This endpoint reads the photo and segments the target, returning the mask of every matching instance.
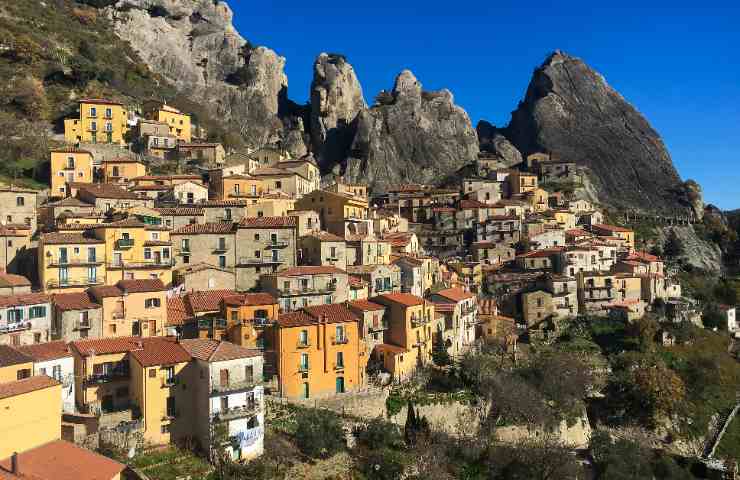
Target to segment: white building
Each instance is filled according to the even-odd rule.
[[[50,334],[52,311],[49,295],[38,293],[27,293],[0,297],[0,343],[15,346],[46,342],[50,340]]]
[[[727,330],[731,333],[737,336],[737,335],[740,330],[737,323],[736,316],[736,309],[734,306],[720,305],[720,310],[725,318],[727,325]]]
[[[33,376],[46,375],[55,379],[62,383],[62,390],[61,397],[63,413],[75,413],[74,362],[72,355],[64,341],[54,341],[52,342],[43,343],[18,347],[17,349],[33,359],[34,364],[33,371]]]
[[[187,182],[176,184],[173,188],[174,198],[181,204],[198,204],[208,200],[208,188],[202,184],[192,181],[187,181]]]
[[[449,353],[453,355],[460,355],[464,353],[474,344],[476,338],[477,312],[477,297],[473,294],[458,288],[448,288],[432,294],[429,298],[435,305],[435,312],[441,313],[444,318],[443,337]]]
[[[228,440],[227,450],[234,460],[243,459],[248,460],[262,455],[264,448],[264,403],[262,382],[264,360],[260,351],[245,348],[231,343],[207,339],[181,340],[181,345],[191,354],[194,360],[189,367],[195,369],[193,377],[196,381],[194,387],[194,411],[199,413],[193,420],[196,424],[194,432],[202,448],[209,450],[214,448],[215,437],[220,426],[224,427]]]

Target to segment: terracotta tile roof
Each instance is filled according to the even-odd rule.
[[[55,202],[48,203],[44,206],[57,207],[94,207],[94,205],[83,201],[75,197],[67,197],[63,199]]]
[[[45,375],[39,375],[20,380],[4,383],[0,383],[0,399],[12,397],[55,386],[61,384],[58,381]]]
[[[164,216],[200,216],[204,214],[204,209],[199,207],[175,207],[171,208],[160,208],[154,209]]]
[[[244,358],[248,358],[257,357],[262,355],[260,351],[255,349],[248,349],[229,342],[206,339],[189,339],[180,341],[180,345],[193,357],[204,361],[213,362],[218,362]]]
[[[435,313],[441,312],[448,313],[454,312],[455,306],[455,304],[451,303],[441,303],[433,302],[435,307]]]
[[[394,355],[409,353],[409,350],[399,346],[390,344],[378,344],[374,347],[378,352],[388,353]]]
[[[661,260],[660,258],[647,252],[641,251],[635,251],[631,253],[626,257],[627,260],[631,260],[647,262],[660,262]]]
[[[250,174],[255,177],[262,176],[291,176],[296,174],[281,168],[271,167],[263,167],[255,170]]]
[[[183,296],[179,296],[177,297],[172,297],[167,299],[167,325],[172,326],[183,325],[196,316],[194,314],[190,308],[189,304]]]
[[[535,250],[516,256],[519,258],[547,258],[560,253],[563,250],[559,248],[549,248],[547,249]]]
[[[147,224],[133,217],[129,217],[124,219],[112,222],[102,225],[107,228],[110,227],[140,228],[147,227]]]
[[[243,200],[208,200],[210,201],[203,202],[200,206],[207,207],[244,207],[248,205],[247,201]]]
[[[236,223],[231,223],[222,222],[218,223],[202,223],[190,224],[171,231],[171,235],[200,234],[224,234],[236,232]]]
[[[436,294],[450,300],[454,302],[460,302],[470,298],[474,298],[476,296],[473,294],[465,291],[459,288],[449,288],[436,292]]]
[[[0,367],[5,367],[25,363],[31,362],[32,358],[27,355],[8,345],[0,344]]]
[[[376,311],[385,310],[385,306],[372,302],[368,300],[361,299],[359,300],[355,300],[349,302],[350,307],[353,307],[359,310],[366,311]]]
[[[576,229],[565,230],[565,234],[571,236],[592,236],[592,234],[582,229],[576,228]]]
[[[19,228],[14,226],[10,228],[7,224],[3,226],[0,226],[0,236],[5,237],[10,237],[8,236],[17,237],[26,237],[30,235],[30,227]]]
[[[102,160],[101,163],[105,164],[106,163],[142,163],[141,161],[132,157],[120,156],[115,158]]]
[[[105,285],[103,286],[97,286],[89,288],[88,291],[93,297],[99,299],[109,297],[120,296],[124,293],[116,286]]]
[[[487,208],[491,208],[493,205],[488,205],[476,200],[472,200],[466,199],[459,201],[459,207],[462,209],[470,209]]]
[[[126,469],[125,465],[101,455],[63,440],[57,440],[21,453],[17,457],[21,475],[16,475],[9,473],[10,459],[6,459],[1,462],[0,478],[6,479],[49,480],[109,480],[120,474]]]
[[[171,241],[159,240],[148,240],[144,242],[144,246],[146,247],[167,246],[171,246],[172,242]]]
[[[346,274],[347,272],[336,267],[330,266],[296,266],[298,267],[293,267],[277,272],[273,275],[280,277],[300,276],[307,275],[334,274]]]
[[[136,336],[129,336],[127,337],[113,337],[77,340],[69,343],[71,350],[75,351],[80,355],[84,357],[88,356],[129,352],[136,349],[143,349],[142,343],[144,338]]]
[[[370,274],[383,267],[387,267],[393,270],[397,270],[401,268],[396,265],[354,265],[350,266],[347,266],[347,273],[358,275],[364,275]]]
[[[79,185],[79,190],[83,190],[93,196],[100,198],[127,199],[133,200],[140,199],[137,195],[112,184],[85,184],[80,186]]]
[[[179,267],[175,271],[181,275],[185,275],[199,272],[207,270],[216,270],[224,272],[234,273],[224,268],[221,268],[217,266],[203,262],[193,264],[189,264]]]
[[[26,293],[22,294],[4,296],[0,296],[0,308],[12,306],[33,305],[47,303],[51,302],[51,296],[43,293]]]
[[[185,143],[179,144],[180,149],[181,148],[214,148],[222,145],[219,143],[207,143],[203,142],[201,143]]]
[[[224,298],[224,302],[229,305],[253,306],[266,305],[273,305],[277,303],[277,299],[268,293],[244,293]]]
[[[300,310],[280,315],[277,320],[278,325],[282,327],[286,327],[307,326],[317,324],[321,321],[328,323],[343,323],[360,321],[359,318],[343,304],[332,304],[328,305],[320,305],[309,307],[305,307]]]
[[[148,367],[158,365],[168,365],[187,362],[191,361],[191,355],[178,343],[174,339],[157,337],[144,338],[142,343],[143,349],[132,350],[131,355],[144,367]]]
[[[52,297],[52,303],[61,311],[95,309],[101,308],[100,304],[94,302],[90,297],[87,292],[81,292],[77,293],[70,293],[54,294]]]
[[[54,341],[43,343],[16,347],[19,351],[27,355],[37,362],[41,362],[51,360],[68,357],[71,357],[72,355],[66,342],[62,341]]]
[[[591,227],[594,229],[611,232],[633,232],[633,230],[625,227],[611,225],[605,224],[596,224]]]
[[[421,305],[425,302],[423,299],[414,295],[407,293],[400,293],[391,293],[377,296],[371,299],[372,301],[382,303],[394,303],[403,305],[407,307]]]
[[[69,146],[67,147],[55,148],[50,150],[50,152],[57,153],[75,153],[88,154],[93,155],[90,151],[74,147]]]
[[[12,287],[31,286],[31,282],[24,276],[6,273],[0,273],[0,288],[5,287]]]
[[[41,243],[50,245],[59,244],[102,244],[106,242],[101,239],[94,238],[93,236],[82,233],[56,232],[52,232],[50,233],[42,234],[40,241]],[[93,227],[93,225],[86,225],[85,228]]]
[[[327,242],[344,242],[345,239],[334,234],[324,231],[319,231],[317,232],[313,232],[306,235],[306,237],[314,237],[320,241]]]
[[[126,293],[137,293],[161,291],[167,290],[161,279],[137,279],[135,280],[121,280],[117,282],[117,286]]]
[[[139,185],[134,187],[129,188],[129,191],[165,191],[172,190],[174,186],[166,185]]]
[[[239,228],[275,228],[296,227],[298,223],[298,218],[294,216],[273,217],[253,217],[243,218],[239,223]]]
[[[237,292],[233,290],[207,290],[188,293],[186,297],[190,305],[191,310],[195,313],[212,312],[220,310],[221,301],[226,298],[236,296]]]

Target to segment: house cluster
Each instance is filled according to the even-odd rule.
[[[67,147],[50,150],[51,181],[48,199],[38,206],[36,192],[8,187],[0,191],[5,218],[0,229],[4,271],[0,276],[0,399],[18,414],[0,417],[0,432],[16,432],[25,439],[0,455],[22,465],[40,448],[87,452],[74,445],[124,437],[152,446],[192,438],[206,455],[224,447],[234,459],[250,459],[263,453],[265,395],[297,401],[362,392],[372,385],[406,381],[419,367],[431,363],[436,350],[457,358],[491,338],[513,339],[522,332],[538,335],[557,329],[559,320],[580,315],[605,315],[628,321],[641,316],[657,299],[678,302],[681,287],[669,279],[659,258],[635,249],[634,231],[605,223],[603,213],[589,202],[546,191],[539,184],[578,179],[575,165],[544,154],[531,155],[520,169],[499,169],[483,156],[474,175],[462,176],[458,186],[402,185],[379,194],[339,178],[323,183],[313,157],[293,159],[276,147],[227,156],[221,148],[191,142],[205,134],[181,111],[160,102],[147,102],[137,110],[108,100],[81,100],[78,118],[65,121]],[[154,174],[148,160],[127,155],[97,161],[89,146],[98,142],[134,146],[153,158],[178,160],[189,169],[187,174]]]

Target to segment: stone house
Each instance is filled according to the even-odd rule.
[[[99,338],[104,336],[103,327],[103,314],[102,305],[94,301],[87,292],[79,292],[75,293],[62,293],[53,295],[52,299],[53,311],[51,330],[53,339],[68,342],[86,338]]]
[[[539,250],[557,247],[561,247],[566,245],[565,235],[565,231],[561,229],[546,229],[545,231],[536,235],[530,236],[530,241],[534,248]]]
[[[0,226],[0,267],[5,271],[26,274],[30,274],[33,266],[25,262],[33,253],[33,249],[31,249],[31,229],[26,227],[18,228],[14,227]]]
[[[199,205],[204,210],[206,223],[227,222],[237,222],[246,217],[246,210],[248,205],[245,200],[210,200]]]
[[[202,203],[209,199],[208,192],[208,188],[199,182],[189,181],[182,183],[178,183],[172,187],[174,197],[181,205],[190,205]]]
[[[490,265],[500,265],[514,260],[516,255],[516,250],[505,243],[502,244],[486,241],[472,243],[471,247],[473,254],[475,260],[483,264]]]
[[[385,316],[386,306],[365,299],[349,301],[346,306],[360,319],[359,326],[359,332],[365,348],[364,352],[365,360],[369,359],[377,346],[383,343],[384,335],[389,326]]]
[[[160,213],[163,225],[169,228],[178,229],[187,225],[198,223],[205,223],[205,213],[204,209],[200,207],[190,206],[183,207],[161,208],[157,208],[156,211]]]
[[[187,292],[209,290],[214,290],[235,289],[236,281],[236,277],[233,268],[222,268],[206,263],[195,263],[197,264],[186,265],[173,271],[173,283],[183,288]]]
[[[552,294],[553,312],[555,318],[565,318],[578,315],[579,310],[577,278],[552,274],[547,276],[546,281],[546,287],[548,292]]]
[[[288,212],[288,216],[293,216],[297,218],[298,226],[298,236],[302,237],[311,233],[322,230],[320,221],[319,212],[312,210],[292,210]]]
[[[138,206],[148,208],[154,208],[154,200],[146,197],[142,198],[133,193],[112,184],[91,184],[79,186],[77,193],[77,197],[84,202],[94,205],[96,210],[102,212],[109,212],[113,210],[125,210],[129,208]]]
[[[543,290],[539,290],[525,293],[521,295],[523,319],[528,327],[536,327],[544,321],[548,320],[554,313],[555,310],[552,299],[552,294]]]
[[[0,272],[0,296],[3,296],[19,294],[31,293],[31,282],[24,276],[13,274]]]
[[[458,356],[466,352],[475,343],[478,320],[477,296],[458,288],[447,288],[430,295],[428,299],[435,304],[435,312],[441,315],[444,320],[439,326],[441,330],[435,333],[442,335],[446,347],[451,355]]]
[[[297,266],[298,239],[297,234],[297,217],[291,216],[285,217],[268,217],[244,218],[239,222],[236,234],[237,255],[236,260],[236,280],[237,290],[243,291],[251,289],[258,285],[260,276],[271,273],[276,273],[281,269],[287,269]]]
[[[582,314],[602,315],[606,315],[605,307],[613,302],[617,297],[617,283],[615,274],[594,271],[588,272],[584,272],[577,273],[579,300],[579,308]]]
[[[237,224],[223,222],[221,223],[199,223],[187,225],[172,231],[170,236],[175,252],[175,268],[182,268],[194,264],[206,264],[215,266],[221,269],[232,270],[236,267],[237,255],[236,236]]]
[[[388,265],[379,264],[375,265],[353,265],[347,267],[347,272],[367,282],[369,291],[369,297],[395,292],[401,292],[401,268],[397,265]]]
[[[0,205],[3,205],[3,212],[0,218],[0,223],[7,228],[20,227],[30,227],[32,234],[36,232],[38,224],[37,209],[37,193],[35,190],[25,189],[11,186],[0,188]]]
[[[336,267],[340,269],[345,270],[347,266],[347,261],[346,246],[344,238],[338,236],[325,231],[317,231],[299,238],[299,263],[302,265],[327,265]]]
[[[262,289],[276,297],[281,308],[285,312],[291,311],[310,306],[340,303],[348,301],[348,277],[347,272],[332,266],[298,266],[279,271],[275,273],[263,275],[260,282]]]

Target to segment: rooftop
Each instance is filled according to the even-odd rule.
[[[407,293],[400,293],[391,293],[378,296],[372,298],[371,301],[375,302],[384,303],[389,302],[403,305],[407,307],[415,306],[424,304],[424,299],[414,295]]]
[[[45,375],[39,375],[20,380],[4,383],[0,383],[0,399],[8,398],[55,386],[61,384],[58,381]]]
[[[474,298],[475,295],[460,288],[449,288],[436,292],[436,295],[441,296],[454,302],[460,302],[470,298]]]
[[[71,357],[72,355],[66,342],[62,341],[54,341],[50,342],[21,346],[16,348],[21,352],[27,355],[37,362],[42,362],[67,357]]]
[[[263,354],[258,350],[245,348],[229,342],[206,339],[189,339],[180,341],[180,345],[193,357],[208,362],[217,362],[245,358],[259,357]]]
[[[21,294],[4,296],[0,296],[0,308],[4,308],[12,306],[34,305],[48,303],[50,302],[52,296],[42,293],[25,293]]]
[[[26,354],[8,345],[0,344],[0,368],[10,366],[31,362],[33,359]]]
[[[298,218],[294,216],[287,216],[277,217],[274,216],[270,217],[247,217],[242,219],[239,223],[239,228],[273,228],[296,227],[298,222]]]

